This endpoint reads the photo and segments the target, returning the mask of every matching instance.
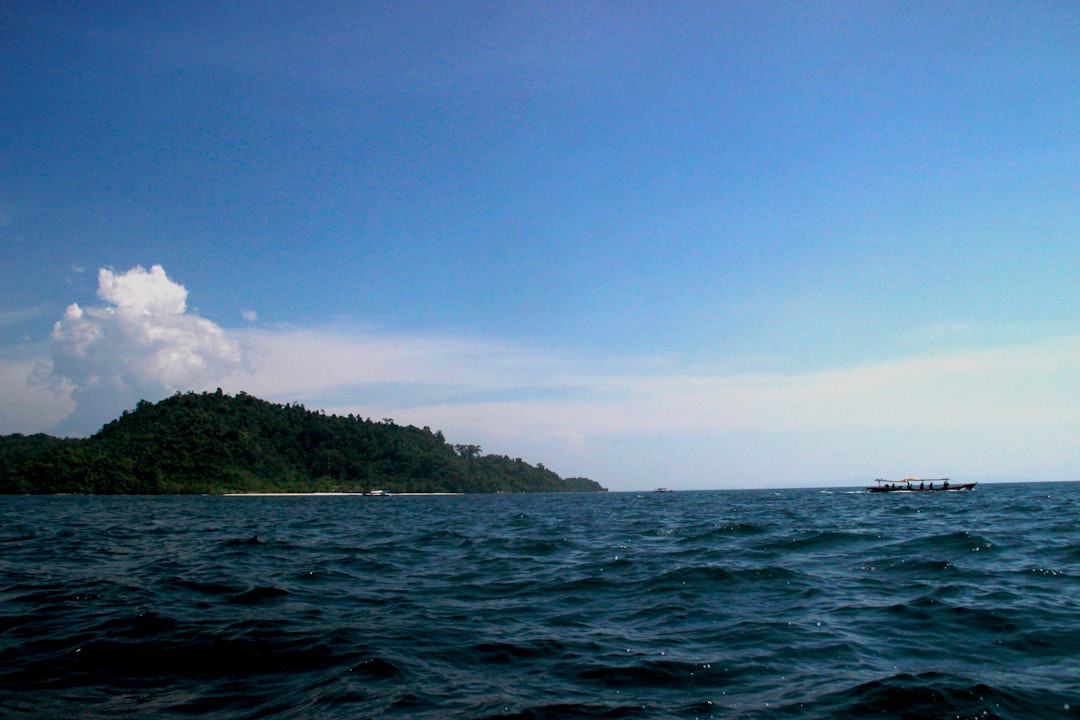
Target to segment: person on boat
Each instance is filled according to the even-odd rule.
[[[925,483],[924,481],[920,481],[919,489],[920,491],[925,490]]]
[[[949,486],[949,482],[946,478],[943,482],[943,487],[946,491],[947,490]]]
[[[934,489],[933,484],[933,482],[930,482],[929,487],[930,490],[932,490]]]

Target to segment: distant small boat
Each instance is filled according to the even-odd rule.
[[[880,478],[876,480],[877,485],[867,487],[867,492],[955,492],[971,490],[976,486],[976,482],[957,484],[951,484],[948,478],[921,479],[915,478],[908,478],[900,480],[888,480]]]
[[[654,490],[655,493],[670,493],[674,491],[670,488],[664,487],[659,487]]]

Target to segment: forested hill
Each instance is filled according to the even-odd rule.
[[[88,439],[62,439],[40,434],[0,436],[0,493],[69,493],[154,494],[177,493],[363,491],[378,489],[394,492],[548,492],[605,490],[587,478],[562,478],[545,467],[498,455],[482,455],[479,445],[448,445],[441,432],[350,416],[342,417],[309,410],[299,404],[277,405],[243,393],[232,396],[219,392],[178,394],[157,403],[143,401]]]

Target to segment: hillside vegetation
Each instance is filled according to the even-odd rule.
[[[518,458],[482,454],[479,445],[448,445],[441,432],[352,416],[342,417],[309,410],[298,404],[277,405],[243,393],[233,396],[218,392],[178,394],[156,403],[143,401],[87,439],[57,438],[41,434],[0,436],[0,493],[172,494],[177,493],[364,491],[379,489],[391,492],[552,492],[605,490],[599,484],[584,478],[561,478],[541,464],[533,466]]]

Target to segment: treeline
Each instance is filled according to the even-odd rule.
[[[231,397],[220,390],[214,393],[180,393],[156,403],[143,401],[87,439],[57,438],[42,434],[0,436],[0,493],[151,494],[249,492],[361,492],[377,489],[393,492],[459,492],[466,493],[598,491],[605,489],[587,478],[562,478],[542,465],[498,455],[483,455],[478,445],[448,445],[441,431],[398,425],[391,420],[374,421],[351,415],[344,417],[312,411],[299,404],[277,405],[243,393]]]

